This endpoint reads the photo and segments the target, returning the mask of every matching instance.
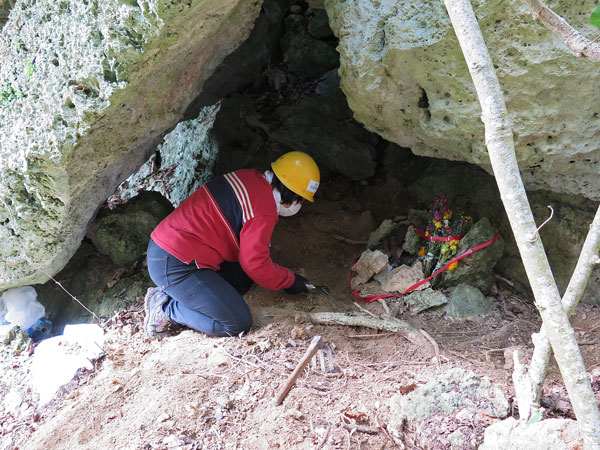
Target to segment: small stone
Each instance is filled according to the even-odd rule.
[[[361,254],[360,258],[352,268],[355,273],[355,275],[352,280],[352,286],[355,290],[359,286],[366,283],[371,277],[385,268],[389,261],[389,256],[378,250],[373,251],[367,250]]]
[[[380,225],[374,232],[372,232],[369,238],[367,247],[371,250],[378,246],[380,242],[392,232],[398,225],[390,219],[385,219]]]
[[[494,309],[494,303],[487,298],[480,290],[472,286],[465,284],[460,284],[451,290],[448,303],[439,310],[445,312],[449,317],[464,318],[479,315],[485,315]]]
[[[448,298],[441,292],[428,288],[423,290],[413,292],[404,298],[404,300],[411,308],[412,312],[420,312],[430,308],[448,303]]]
[[[291,331],[290,335],[292,339],[306,339],[307,335],[307,333],[304,327],[296,326],[291,330]]]
[[[410,287],[424,279],[424,276],[421,264],[419,263],[412,267],[405,265],[400,266],[390,272],[386,280],[382,285],[382,289],[387,292],[403,292]],[[431,283],[427,282],[417,288],[418,290],[429,288]]]
[[[304,414],[300,411],[297,409],[290,409],[286,411],[286,416],[291,418],[295,420],[300,420],[304,418]]]

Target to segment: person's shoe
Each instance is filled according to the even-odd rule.
[[[157,288],[149,288],[144,299],[144,308],[145,312],[144,329],[147,335],[150,339],[154,339],[162,337],[167,333],[171,322],[162,309],[163,305],[169,300],[169,296]]]

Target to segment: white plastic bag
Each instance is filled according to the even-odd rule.
[[[18,325],[22,330],[26,331],[39,319],[45,316],[45,307],[36,300],[37,294],[34,288],[30,286],[25,286],[9,289],[2,294],[1,299],[5,306],[7,311],[4,319],[12,326]]]

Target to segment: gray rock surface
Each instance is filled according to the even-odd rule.
[[[451,445],[450,438],[455,442],[461,439],[458,435],[450,436],[450,430],[457,428],[456,424],[463,422],[470,424],[480,420],[482,415],[503,418],[507,416],[510,410],[509,402],[499,388],[491,383],[488,378],[481,378],[473,372],[457,368],[453,368],[443,373],[406,395],[397,394],[390,399],[390,420],[388,429],[394,438],[400,439],[405,421],[414,428],[417,441],[425,448],[447,448]],[[477,448],[472,443],[468,448]]]
[[[480,290],[468,284],[461,284],[451,289],[447,304],[440,308],[437,312],[445,312],[446,315],[457,318],[465,318],[478,315],[484,315],[492,311],[494,307],[494,303],[490,300],[486,298]]]
[[[582,435],[576,421],[568,419],[546,419],[529,425],[521,423],[511,417],[486,428],[484,441],[478,450],[567,450],[584,449]]]
[[[338,65],[338,54],[333,46],[312,36],[308,31],[309,27],[308,19],[299,14],[291,14],[285,20],[285,24],[286,32],[282,38],[281,43],[284,54],[284,61],[287,65],[288,70],[292,73],[296,75],[312,79],[320,77],[323,73],[334,68]]]
[[[433,197],[442,194],[448,198],[450,207],[454,210],[478,218],[487,217],[494,228],[499,229],[505,242],[505,252],[498,262],[496,270],[522,288],[528,289],[529,283],[514,238],[508,219],[501,205],[501,201],[494,178],[479,168],[470,164],[434,159],[421,161],[422,166],[417,170],[413,169],[414,180],[409,180],[411,192],[418,206],[425,208],[429,206]],[[598,203],[575,195],[560,194],[542,190],[527,193],[536,222],[540,225],[549,215],[548,204],[554,208],[554,217],[539,231],[560,292],[564,292],[574,268],[590,224],[598,207]],[[600,299],[600,267],[596,267],[593,272],[581,301],[588,303],[598,303]],[[427,220],[427,215],[420,217],[415,211],[409,211],[409,220],[419,224]],[[459,262],[458,270],[461,264],[476,256],[472,255]],[[463,180],[469,180],[468,184]]]
[[[220,108],[220,103],[216,105],[202,108],[200,114],[194,119],[180,122],[171,132],[167,134],[157,148],[157,152],[160,156],[160,168],[157,164],[156,153],[134,174],[121,184],[109,201],[126,201],[137,195],[140,190],[147,190],[159,192],[176,207],[196,189],[212,177],[214,164],[218,154],[218,146],[212,132],[213,123]]]
[[[403,298],[404,300],[410,307],[412,312],[420,312],[428,309],[434,307],[447,304],[449,299],[441,292],[429,288],[413,292]]]
[[[174,209],[171,203],[158,192],[143,192],[138,196],[126,203],[118,206],[113,210],[104,209],[99,216],[90,225],[87,235],[92,241],[100,253],[109,256],[111,262],[117,266],[128,266],[145,254],[152,230]]]
[[[385,269],[387,266],[389,259],[388,255],[385,254],[378,250],[373,251],[369,250],[365,250],[361,255],[358,261],[353,265],[352,270],[355,274],[352,279],[352,287],[355,288],[367,282],[377,273]]]
[[[492,272],[495,266],[502,255],[504,247],[504,242],[502,236],[490,245],[469,255],[459,261],[457,267],[453,270],[443,272],[441,283],[444,286],[454,286],[463,283],[471,285],[483,291],[487,291],[491,288],[493,281]],[[458,246],[457,256],[497,236],[498,230],[490,224],[489,219],[483,218],[473,225],[469,231],[461,240]]]
[[[10,98],[0,109],[0,219],[0,289],[43,281],[63,267],[79,246],[87,224],[99,206],[122,181],[143,164],[167,131],[178,123],[217,65],[247,37],[260,10],[261,1],[204,2],[141,0],[137,2],[98,0],[88,2],[42,0],[35,2],[18,1],[0,35],[0,87]]]
[[[443,3],[436,0],[395,2],[360,0],[355,1],[325,0],[331,27],[339,40],[342,86],[357,120],[389,141],[411,148],[415,154],[474,163],[490,171],[490,165],[484,142],[484,128],[480,119],[481,111],[471,79]],[[600,119],[597,106],[600,99],[600,92],[593,81],[598,75],[597,64],[584,58],[576,58],[559,39],[533,18],[521,2],[496,2],[485,0],[473,5],[499,76],[513,129],[517,158],[527,185],[531,188],[540,188],[582,195],[595,200],[600,199]],[[551,0],[546,3],[586,36],[596,36],[597,30],[587,22],[596,4],[595,0],[586,0],[576,3]]]
[[[382,283],[382,289],[387,292],[393,292],[402,293],[410,287],[424,279],[423,269],[421,263],[418,263],[413,266],[402,265],[394,269],[388,274],[384,283]],[[427,289],[430,285],[429,281],[416,288],[418,290]]]
[[[154,286],[146,270],[134,267],[123,268],[113,265],[108,256],[99,254],[92,244],[85,240],[64,269],[59,272],[56,277],[66,289],[89,309],[102,318],[110,318],[118,311],[136,305],[142,306],[144,296],[148,287]],[[89,323],[94,321],[90,314],[66,293],[62,288],[51,280],[44,284],[34,286],[38,294],[38,300],[46,307],[46,317],[53,322],[55,334],[61,334],[66,324],[71,323]]]

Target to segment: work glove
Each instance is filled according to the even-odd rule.
[[[307,284],[310,284],[310,281],[306,278],[298,274],[295,274],[295,279],[293,284],[289,288],[284,288],[284,291],[289,294],[308,293],[309,291]]]

